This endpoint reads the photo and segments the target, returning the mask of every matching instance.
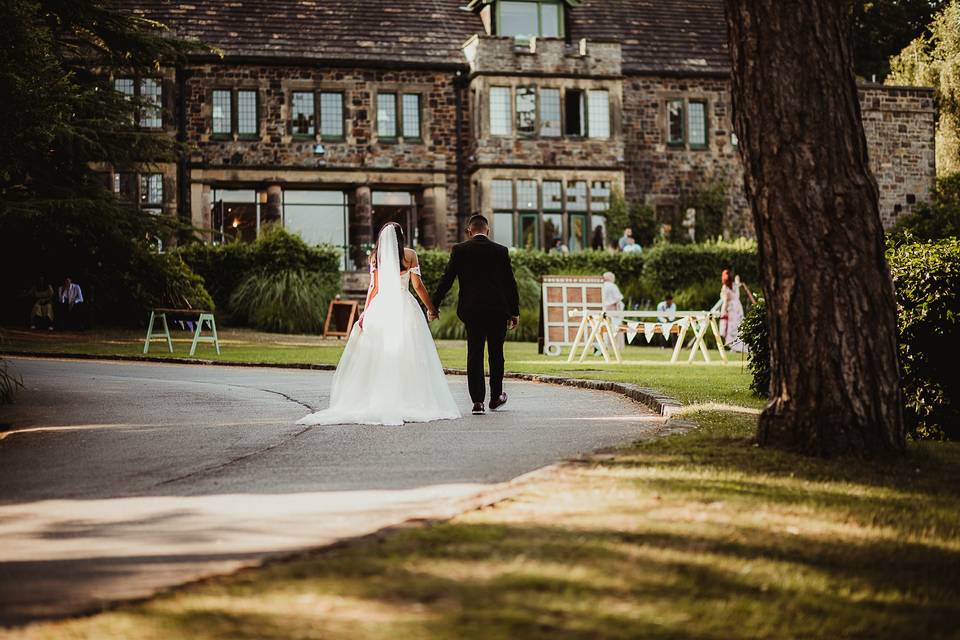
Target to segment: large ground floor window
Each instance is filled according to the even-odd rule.
[[[228,189],[214,188],[211,192],[212,211],[211,222],[214,235],[213,239],[214,243],[245,242],[252,242],[258,237],[261,227],[263,211],[266,201],[266,193],[251,189]]]
[[[341,269],[347,270],[355,268],[349,256],[349,228],[347,195],[343,191],[297,190],[283,190],[283,222],[285,229],[300,236],[309,245],[329,244],[341,249]]]
[[[591,248],[603,249],[607,243],[606,214],[609,207],[611,185],[609,181],[566,179],[493,179],[490,184],[492,219],[492,234],[494,241],[510,247],[547,250],[565,248],[572,252]]]

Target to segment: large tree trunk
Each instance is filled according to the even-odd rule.
[[[897,335],[893,287],[885,259],[876,183],[870,171],[851,57],[847,3],[834,0],[725,0],[732,65],[732,92],[735,122],[760,252],[760,265],[770,322],[771,400],[759,419],[759,443],[824,456],[849,453],[863,455],[904,451],[905,441],[897,352]]]

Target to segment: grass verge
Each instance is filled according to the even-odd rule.
[[[567,364],[564,357],[549,357],[537,354],[536,344],[507,342],[505,352],[508,371],[627,382],[658,389],[687,404],[708,402],[755,407],[762,405],[749,391],[750,378],[738,357],[731,355],[730,365],[722,366],[715,354],[713,363],[669,364],[671,350],[654,347],[628,347],[625,354],[626,364],[605,365],[600,358],[589,359],[583,364]],[[251,362],[269,364],[337,364],[344,345],[342,340],[325,340],[316,336],[271,334],[239,329],[225,329],[220,332],[223,353],[218,356],[211,345],[199,345],[195,359],[219,362]],[[143,332],[118,330],[76,333],[51,333],[7,330],[3,350],[7,352],[70,353],[104,356],[143,356]],[[464,341],[438,341],[438,352],[445,367],[464,369],[466,352]],[[174,333],[174,354],[168,353],[163,342],[153,343],[149,356],[187,358],[192,335],[181,331]]]
[[[685,416],[699,425],[698,429],[578,461],[530,485],[516,498],[435,526],[415,527],[181,589],[148,601],[83,619],[38,624],[0,636],[21,639],[134,638],[138,639],[447,638],[956,638],[960,601],[960,444],[912,442],[906,459],[873,461],[820,460],[754,447],[752,440],[759,403],[747,390],[749,378],[737,365],[671,366],[661,349],[629,349],[630,363],[618,366],[574,365],[536,355],[533,345],[509,344],[507,366],[516,371],[620,380],[658,388],[690,404],[725,403],[728,411],[693,409]],[[226,331],[223,360],[335,363],[342,345],[313,338]],[[107,335],[7,338],[6,349],[133,355],[143,348],[140,335]],[[445,366],[463,367],[463,344],[454,342],[438,345]]]
[[[960,613],[960,521],[956,516],[960,507],[960,447],[940,444],[913,444],[907,459],[880,464],[816,460],[753,447],[754,414],[702,411],[691,416],[701,428],[581,461],[534,485],[515,499],[432,527],[412,528],[295,560],[208,581],[152,600],[85,619],[35,625],[8,635],[18,639],[136,638],[140,639],[443,638],[954,638]]]

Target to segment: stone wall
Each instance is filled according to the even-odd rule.
[[[394,187],[437,183],[436,176],[441,175],[440,183],[455,187],[457,141],[455,81],[452,73],[410,69],[402,71],[326,68],[291,65],[246,65],[208,64],[187,67],[186,92],[186,141],[189,146],[193,179],[216,175],[246,182],[263,181],[264,169],[282,184],[304,182],[303,178],[323,171],[338,176],[344,187],[367,184],[376,187],[371,175],[398,172],[397,179],[388,181]],[[291,134],[291,93],[316,90],[343,92],[345,129],[343,139],[329,140],[318,134],[306,139]],[[212,91],[225,88],[257,90],[259,105],[259,133],[254,139],[216,136],[212,133]],[[376,96],[378,92],[421,93],[421,140],[378,140],[376,128]],[[457,239],[457,199],[455,191],[443,199],[442,221],[434,221],[435,242],[446,244]],[[314,155],[314,145],[322,142],[324,155]],[[422,172],[411,181],[401,176]]]
[[[728,210],[724,223],[724,233],[729,236],[752,235],[752,226],[743,189],[742,168],[732,134],[729,83],[726,79],[632,76],[624,79],[624,135],[626,147],[625,172],[627,200],[640,200],[655,208],[662,218],[679,205],[686,195],[719,182],[727,185]],[[676,99],[698,99],[706,101],[707,135],[708,143],[706,149],[692,149],[687,146],[673,147],[667,144],[667,102]]]
[[[728,79],[654,77],[627,77],[624,81],[623,133],[626,149],[625,178],[627,199],[639,199],[664,212],[680,204],[685,194],[720,181],[727,186],[728,209],[724,222],[724,234],[728,236],[753,235],[751,215],[743,187],[743,170],[732,129],[732,110]],[[865,85],[860,88],[860,98],[871,167],[879,186],[881,218],[885,228],[891,227],[899,216],[911,210],[914,204],[928,199],[935,180],[934,135],[935,113],[932,92],[926,89]],[[673,148],[666,144],[666,104],[670,99],[704,99],[708,106],[708,145],[706,149]]]
[[[912,210],[915,203],[929,200],[935,179],[935,109],[932,89],[896,87],[877,85],[863,85],[859,91],[865,135],[868,145],[870,165],[878,184],[880,196],[880,214],[885,229],[893,226],[898,218]]]
[[[209,223],[203,185],[239,183],[267,190],[269,185],[324,185],[349,191],[361,185],[415,190],[422,211],[429,214],[427,238],[440,246],[459,241],[457,94],[460,90],[462,103],[459,139],[463,153],[464,180],[479,185],[463,194],[465,211],[480,205],[482,183],[494,177],[589,178],[622,183],[628,199],[645,201],[665,217],[693,191],[718,183],[726,184],[728,204],[723,233],[728,236],[752,235],[751,217],[743,190],[742,168],[731,126],[730,82],[724,78],[621,75],[619,44],[602,42],[569,43],[549,38],[522,47],[505,38],[476,37],[463,47],[472,71],[468,79],[450,71],[345,69],[296,65],[206,64],[187,66],[185,106],[191,182],[187,206],[194,211],[194,224]],[[872,168],[879,186],[881,215],[885,227],[930,195],[934,179],[934,102],[930,90],[866,85],[859,90]],[[611,129],[609,139],[525,136],[492,136],[489,132],[488,93],[490,86],[528,86],[609,90]],[[303,90],[343,91],[346,128],[343,140],[301,139],[290,133],[291,92]],[[216,88],[250,88],[258,91],[260,131],[255,139],[219,139],[212,134],[212,91]],[[377,91],[419,92],[422,96],[422,141],[380,141],[376,135],[375,107]],[[669,146],[666,141],[668,100],[703,100],[707,103],[708,144],[705,149]],[[165,211],[172,213],[177,207],[176,171],[172,165],[164,167]],[[165,105],[172,114],[178,112],[174,77],[164,76]],[[321,157],[313,153],[318,141],[326,150]],[[172,135],[174,122],[165,127]]]

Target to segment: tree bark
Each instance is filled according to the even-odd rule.
[[[876,183],[870,171],[851,56],[847,3],[834,0],[724,0],[732,62],[732,93],[735,124],[759,246],[760,267],[770,322],[771,374],[770,402],[759,417],[759,444],[824,456],[851,454],[868,456],[905,450],[905,438],[897,350],[897,332],[893,286],[885,260]]]

